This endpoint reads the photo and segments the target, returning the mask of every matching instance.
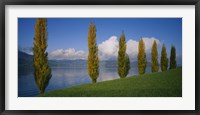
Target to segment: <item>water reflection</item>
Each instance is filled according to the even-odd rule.
[[[76,86],[76,85],[92,83],[90,78],[88,75],[88,73],[87,68],[52,68],[52,77],[49,82],[49,84],[46,89],[45,92],[46,92],[58,89],[71,87],[72,86]],[[33,70],[29,70],[28,73],[25,69],[24,72],[22,71],[19,72],[18,83],[18,96],[21,97],[25,97],[34,96],[38,95],[38,91],[37,86],[35,82],[33,74]],[[100,68],[99,76],[97,80],[97,82],[109,80],[118,79],[119,77],[117,72],[117,68]],[[132,76],[133,75],[138,74],[137,69],[138,68],[131,68],[129,72],[128,76]],[[150,71],[150,67],[147,67],[147,73],[151,72]]]
[[[52,68],[52,74],[53,76],[51,80],[50,81],[49,85],[46,90],[47,91],[51,91],[49,90],[64,88],[73,86],[87,83],[91,83],[87,73],[87,69],[85,68]]]

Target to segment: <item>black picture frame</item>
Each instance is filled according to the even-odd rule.
[[[199,115],[200,113],[200,102],[199,98],[200,94],[200,86],[199,71],[198,69],[200,64],[199,63],[199,59],[200,55],[199,51],[200,47],[200,14],[200,0],[111,0],[59,0],[1,0],[0,5],[0,26],[1,24],[0,33],[1,38],[0,41],[0,94],[0,106],[1,114],[4,115],[31,115],[35,114],[40,115],[63,115],[67,114],[72,115],[84,114],[91,115],[95,114],[96,115],[104,115],[113,114],[117,115],[126,114],[144,115],[148,114],[153,115],[161,115],[159,114],[166,115]],[[45,110],[5,110],[5,57],[5,6],[8,5],[195,5],[195,110],[124,110],[116,111],[112,110],[108,111],[102,110],[86,110],[88,111],[78,110],[75,111],[71,110],[55,110],[51,111]]]

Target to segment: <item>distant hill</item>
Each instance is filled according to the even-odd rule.
[[[107,60],[105,61],[100,61],[100,67],[109,68],[117,68],[118,64],[117,60]],[[131,67],[137,67],[138,63],[137,61],[133,61],[135,62],[130,62]],[[150,66],[152,64],[149,62],[147,62],[147,66]]]
[[[74,68],[87,68],[87,60],[83,60],[79,59],[80,60],[49,60],[48,62],[51,67],[57,67]],[[29,67],[27,68],[34,68],[32,67],[33,63],[33,55],[30,55],[26,53],[19,51],[18,52],[18,65],[20,68],[27,67],[25,68]],[[99,64],[100,68],[117,68],[117,60],[107,60],[105,61],[100,61],[100,63]],[[138,63],[136,60],[135,62],[131,62],[131,67],[137,67]],[[149,62],[147,62],[147,66],[151,66],[151,63]],[[181,66],[180,64],[179,66]]]
[[[60,67],[75,68],[87,68],[87,60],[50,60],[48,61],[50,66],[53,67]]]
[[[33,60],[33,55],[30,55],[26,53],[19,51],[18,52],[18,66],[21,67],[25,67],[23,66],[27,67],[32,66]]]
[[[87,66],[87,60],[49,60],[48,62],[51,67],[61,67],[76,68],[86,68]],[[18,65],[19,69],[23,70],[23,68],[33,68],[33,55],[30,55],[26,53],[19,51],[18,52]]]

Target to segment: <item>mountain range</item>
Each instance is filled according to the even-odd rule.
[[[87,60],[83,60],[80,59],[76,60],[48,60],[48,64],[49,62],[50,67],[58,67],[75,68],[87,68]],[[21,68],[32,68],[33,62],[33,55],[30,55],[26,53],[19,51],[18,52],[18,67]],[[104,60],[99,62],[99,66],[102,68],[117,68],[117,60]],[[136,61],[132,62],[131,63],[131,67],[137,67],[138,62]],[[151,66],[151,62],[147,62],[147,66]],[[178,65],[180,66],[183,64],[179,65],[181,64]]]

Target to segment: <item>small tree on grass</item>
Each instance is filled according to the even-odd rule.
[[[125,71],[126,67],[126,61],[125,63],[126,58],[125,55],[126,57],[126,42],[124,33],[122,33],[122,35],[120,37],[119,43],[118,58],[118,73],[120,77],[120,78],[124,78],[125,77],[126,69]]]
[[[122,35],[120,37],[119,43],[118,58],[118,73],[120,77],[121,78],[125,78],[128,74],[130,67],[130,62],[128,54],[126,54],[126,42],[124,33],[122,33]]]
[[[138,49],[138,70],[139,74],[144,74],[146,69],[146,62],[147,64],[146,60],[145,45],[145,44],[142,38],[141,38],[139,42]]]
[[[99,71],[99,66],[98,51],[98,46],[96,44],[96,27],[94,23],[90,23],[89,27],[88,36],[88,51],[89,49],[88,58],[88,71],[89,75],[92,80],[92,83],[96,83],[97,77],[98,79]]]
[[[161,69],[162,71],[166,71],[168,68],[168,61],[166,48],[164,44],[163,43],[161,54],[160,65],[161,63]]]
[[[151,57],[151,71],[154,72],[158,72],[159,67],[158,66],[158,57],[157,44],[155,40],[154,40],[152,48]]]
[[[39,89],[39,93],[42,94],[44,93],[45,89],[48,85],[50,79],[52,75],[51,74],[51,70],[48,64],[48,53],[46,52],[48,36],[47,31],[47,19],[43,18],[38,18],[40,19],[37,19],[35,27],[34,44],[33,50],[34,56],[33,60],[34,74],[35,80],[37,85]]]
[[[177,65],[176,62],[176,51],[175,46],[172,45],[171,48],[170,63],[170,69],[175,69]]]

